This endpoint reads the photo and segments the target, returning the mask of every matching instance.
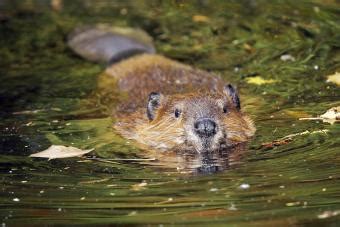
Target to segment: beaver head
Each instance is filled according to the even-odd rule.
[[[171,95],[163,95],[157,92],[150,93],[147,104],[142,117],[142,112],[137,112],[129,116],[129,120],[119,122],[116,128],[125,136],[148,146],[161,150],[193,150],[199,152],[219,150],[223,148],[247,141],[255,133],[255,128],[252,121],[245,114],[241,112],[239,96],[233,86],[227,85],[221,91],[204,93],[196,92],[192,93]]]

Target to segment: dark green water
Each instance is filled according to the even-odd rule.
[[[340,89],[334,84],[326,83],[326,76],[340,70],[340,4],[335,1],[200,1],[190,3],[186,1],[65,1],[61,11],[51,10],[50,1],[24,1],[0,0],[0,178],[1,182],[0,199],[0,222],[4,226],[99,224],[164,225],[174,224],[187,225],[191,224],[225,226],[336,226],[340,225],[340,124],[331,125],[320,121],[298,121],[300,116],[317,116],[334,106],[340,106]],[[89,104],[89,96],[96,86],[96,77],[106,67],[84,61],[72,53],[65,44],[67,34],[79,24],[109,23],[116,26],[141,27],[154,38],[158,52],[166,56],[219,74],[239,87],[241,91],[244,108],[254,119],[258,130],[241,164],[225,171],[213,174],[183,174],[175,168],[160,168],[158,161],[113,161],[109,162],[91,161],[78,158],[54,160],[32,159],[27,155],[45,149],[52,144],[69,145],[81,148],[95,148],[95,155],[104,158],[138,158],[142,152],[115,134],[111,127],[112,121],[101,106],[94,107]],[[325,133],[318,133],[296,136],[290,143],[270,149],[261,147],[262,143],[269,142],[290,134],[306,131],[329,130]],[[276,83],[258,85],[246,83],[247,79],[255,76],[276,80]],[[286,54],[293,56],[295,61],[282,61],[280,57]]]

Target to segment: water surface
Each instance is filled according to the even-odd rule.
[[[49,1],[19,1],[1,0],[0,5],[0,163],[0,221],[4,226],[62,224],[182,224],[249,226],[285,226],[289,225],[336,226],[340,224],[340,147],[340,124],[332,125],[318,121],[298,121],[300,117],[320,115],[331,107],[340,105],[340,89],[334,84],[326,83],[327,76],[340,69],[340,5],[335,1],[199,1],[195,2],[127,1],[64,1],[64,5],[51,7]],[[92,96],[96,86],[97,75],[105,69],[105,65],[94,64],[81,59],[68,49],[65,42],[70,31],[80,24],[106,23],[116,26],[141,27],[154,38],[158,52],[168,57],[221,75],[240,89],[244,108],[254,119],[258,130],[246,153],[237,165],[228,166],[224,171],[209,174],[191,173],[176,167],[176,163],[165,165],[154,160],[139,161],[144,151],[118,136],[112,129],[112,120],[104,106],[93,104]],[[86,149],[95,147],[95,159],[73,158],[56,160],[32,159],[27,155],[45,149],[53,144],[68,145]],[[260,145],[296,133],[307,131],[318,133],[295,136],[289,143],[270,148]],[[257,76],[276,82],[260,85],[247,83],[248,79]],[[283,61],[281,55],[290,55],[295,59]]]

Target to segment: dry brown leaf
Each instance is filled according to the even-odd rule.
[[[323,114],[318,117],[315,117],[299,118],[299,120],[322,120],[324,122],[328,123],[333,124],[337,122],[340,122],[340,106],[336,106],[338,107],[332,107],[332,108],[328,110]]]
[[[81,149],[69,146],[69,147],[64,146],[60,145],[51,145],[49,148],[43,151],[36,153],[30,155],[29,157],[36,157],[52,159],[63,158],[78,157],[88,153],[94,150],[95,149],[81,150]]]

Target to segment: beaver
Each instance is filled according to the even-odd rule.
[[[159,151],[202,152],[212,152],[229,148],[248,141],[255,134],[255,127],[253,122],[241,109],[240,99],[237,91],[234,86],[223,81],[218,75],[186,65],[157,54],[149,36],[141,30],[125,29],[115,29],[102,25],[79,28],[71,34],[68,44],[77,54],[89,60],[100,62],[106,62],[108,65],[104,73],[99,76],[96,93],[101,101],[109,106],[113,103],[113,114],[115,119],[114,128],[122,137],[136,141],[143,148]]]

